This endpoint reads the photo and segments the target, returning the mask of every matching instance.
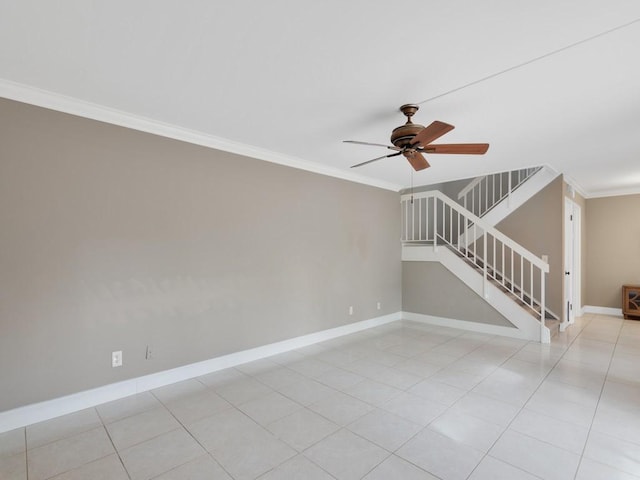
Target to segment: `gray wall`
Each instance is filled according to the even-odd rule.
[[[475,178],[473,177],[469,178],[434,184],[418,186],[412,189],[404,189],[400,191],[401,195],[413,192],[415,193],[438,190],[443,193],[456,202],[460,203],[458,200],[458,194]]]
[[[625,284],[640,285],[640,223],[637,218],[640,207],[640,194],[600,198],[586,199],[587,275],[586,305],[615,308],[622,308],[621,287]]]
[[[403,311],[486,324],[514,327],[511,323],[454,275],[439,262],[413,261],[404,261],[402,275],[402,303]]]
[[[0,101],[0,411],[78,391],[401,310],[401,276],[398,193],[386,191],[5,100]],[[109,357],[113,350],[123,350],[124,367],[111,369]],[[153,347],[154,359],[144,360],[146,345]],[[348,316],[348,306],[354,305],[355,315]]]

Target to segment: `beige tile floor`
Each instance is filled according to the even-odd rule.
[[[406,322],[392,324],[193,379],[9,432],[0,435],[0,476],[1,480],[251,479],[480,480],[548,479],[553,480],[640,480],[640,322],[588,314],[547,345]]]

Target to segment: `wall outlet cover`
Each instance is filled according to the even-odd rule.
[[[112,352],[112,366],[113,368],[122,366],[123,362],[122,353],[122,351],[116,351]]]

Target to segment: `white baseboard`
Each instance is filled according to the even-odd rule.
[[[5,411],[0,413],[0,433],[50,419],[139,393],[220,370],[339,337],[403,319],[401,311],[391,314],[382,316],[294,338],[176,368],[112,384],[58,398]]]
[[[514,338],[529,340],[527,333],[517,328],[467,321],[410,312],[402,312],[402,319],[409,320],[428,324],[432,325],[448,327],[480,333],[503,336]]]
[[[584,313],[588,313],[606,315],[622,317],[622,308],[617,308],[605,307],[585,305],[582,310]]]

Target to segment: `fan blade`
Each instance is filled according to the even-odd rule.
[[[470,143],[468,144],[433,144],[423,147],[422,151],[431,154],[482,154],[486,153],[490,145],[486,143]]]
[[[414,170],[419,171],[430,167],[430,165],[423,155],[419,152],[410,148],[409,150],[402,152],[414,169]]]
[[[366,142],[350,140],[344,140],[343,143],[349,143],[362,145],[377,146],[384,147],[393,150],[399,151],[402,149],[401,148],[393,146],[382,144]]]
[[[396,153],[395,153],[379,157],[354,165],[353,165],[349,168],[354,168],[362,166],[382,159],[397,156],[401,154],[402,154],[402,152],[398,152]]]
[[[443,122],[438,121],[434,121],[428,126],[418,132],[411,142],[412,145],[420,145],[424,147],[433,141],[455,128],[454,126]]]

